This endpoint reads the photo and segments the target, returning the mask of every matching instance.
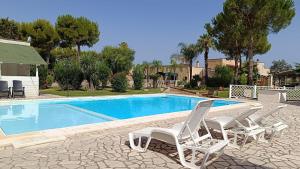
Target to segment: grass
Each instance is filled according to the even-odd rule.
[[[229,90],[228,88],[224,88],[224,90],[220,90],[218,91],[216,96],[220,98],[228,98],[229,96]],[[187,89],[185,90],[189,90],[189,91],[201,94],[206,93],[208,92],[209,88],[207,89]]]
[[[61,90],[58,88],[50,88],[48,89],[44,89],[40,90],[40,93],[43,94],[50,94],[69,97],[89,96],[98,96],[117,95],[122,95],[141,94],[150,94],[161,93],[161,92],[160,88],[155,89],[141,90],[136,90],[130,89],[125,92],[113,92],[111,88],[107,88],[100,90],[89,91],[83,90],[73,90],[65,91]]]

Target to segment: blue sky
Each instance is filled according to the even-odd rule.
[[[169,59],[172,54],[179,51],[177,46],[179,42],[194,43],[197,39],[204,31],[203,25],[210,21],[216,14],[222,10],[223,0],[90,0],[86,1],[82,0],[29,0],[23,1],[17,0],[1,1],[0,12],[0,17],[8,17],[17,21],[32,21],[39,18],[47,19],[54,24],[57,16],[64,14],[70,14],[76,16],[84,16],[98,23],[100,28],[100,41],[91,49],[99,51],[106,45],[116,45],[123,41],[127,42],[136,52],[135,59],[135,63],[140,63],[145,60],[150,61],[154,59],[162,60],[165,63],[169,63]],[[269,65],[275,59],[285,59],[292,64],[296,62],[300,62],[299,46],[300,42],[300,21],[299,14],[297,14],[288,28],[275,35],[270,35],[269,39],[272,45],[272,49],[266,54],[255,57]],[[217,58],[224,57],[223,54],[213,51],[209,55],[210,58]],[[295,4],[297,10],[300,6],[300,1],[296,0]],[[203,55],[200,55],[198,59],[203,64]]]

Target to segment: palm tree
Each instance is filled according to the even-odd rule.
[[[147,85],[146,85],[148,89],[149,81],[149,74],[150,68],[152,64],[150,62],[144,61],[142,64],[146,72]]]
[[[160,67],[161,69],[162,63],[160,60],[153,60],[152,64],[155,69],[156,67],[156,72],[158,75],[159,72]]]
[[[176,59],[171,57],[171,60],[170,67],[173,72],[174,88],[176,85],[175,81],[176,79],[176,69],[178,65],[176,61]]]
[[[204,51],[205,70],[205,82],[207,85],[208,77],[208,59],[209,49],[212,48],[214,49],[214,45],[213,40],[211,36],[205,33],[201,36],[200,37],[198,40],[197,44],[201,50],[202,51]]]
[[[182,60],[182,58],[186,61],[184,62],[188,62],[189,66],[189,80],[193,79],[192,78],[192,71],[194,58],[195,60],[198,56],[200,52],[201,54],[201,48],[199,48],[199,46],[195,44],[191,44],[179,43],[179,45],[177,45],[181,48],[180,50],[180,54],[176,56]]]

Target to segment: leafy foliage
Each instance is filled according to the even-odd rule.
[[[111,70],[110,69],[106,64],[102,62],[98,62],[96,65],[98,78],[100,80],[102,88],[106,87],[108,81],[111,74]]]
[[[275,60],[272,62],[272,66],[270,68],[271,72],[273,75],[277,75],[279,72],[288,70],[292,69],[292,65],[288,64],[284,59],[280,60],[275,61],[277,60]]]
[[[150,79],[152,79],[153,87],[153,88],[157,88],[158,86],[158,80],[160,76],[160,74],[152,74],[151,76],[150,74]]]
[[[98,86],[99,82],[98,84],[97,65],[96,67],[97,58],[96,58],[92,56],[85,56],[83,57],[82,57],[80,62],[81,68],[82,74],[83,72],[84,78],[88,81],[89,85],[89,88],[92,90],[94,90],[95,86]]]
[[[124,42],[118,45],[118,47],[108,46],[104,47],[104,48],[101,53],[101,57],[107,65],[112,71],[113,74],[115,74],[119,72],[129,72],[133,65],[133,63],[135,51],[129,48],[127,44]]]
[[[119,72],[119,73],[114,74],[111,81],[112,87],[114,91],[119,92],[124,92],[126,91],[128,87],[128,83],[126,75],[127,74],[123,72]]]
[[[226,0],[224,3],[223,11],[212,20],[213,27],[208,31],[213,33],[217,41],[221,40],[223,46],[217,46],[220,50],[225,50],[227,54],[234,55],[235,58],[241,52],[246,55],[249,63],[248,68],[248,83],[253,85],[253,66],[254,68],[253,57],[257,54],[264,54],[271,48],[267,38],[270,33],[276,33],[285,28],[291,23],[291,21],[295,14],[294,2],[291,0]],[[234,46],[233,50],[228,49],[229,46]]]
[[[178,45],[181,49],[180,50],[180,54],[176,56],[174,54],[173,57],[176,58],[178,59],[176,60],[184,60],[184,62],[188,62],[189,64],[189,71],[190,81],[192,78],[192,74],[193,60],[196,59],[201,52],[201,48],[198,47],[200,46],[193,44],[178,43],[180,44]]]
[[[160,68],[161,68],[162,64],[162,61],[158,60],[153,60],[151,65],[156,69],[156,73],[158,73]]]
[[[68,48],[64,48],[58,47],[54,49],[50,52],[51,56],[53,56],[54,57],[56,61],[65,60],[75,60],[77,53],[77,51],[75,49],[67,47]]]
[[[71,89],[78,89],[81,87],[81,83],[83,79],[83,75],[81,71],[80,65],[76,62],[72,62],[64,60],[57,63],[54,68],[54,76],[59,85],[62,90]]]
[[[244,72],[239,78],[239,83],[242,85],[246,85],[247,83],[247,76]]]
[[[199,75],[194,75],[192,79],[189,83],[185,84],[185,86],[183,87],[190,89],[195,89],[199,87],[198,83],[202,80],[201,79]]]
[[[42,88],[47,88],[47,81],[48,69],[47,67],[42,65],[43,66],[39,66],[38,69],[39,83],[39,87]],[[36,71],[34,68],[34,72]]]
[[[97,23],[91,21],[84,17],[74,17],[70,15],[62,15],[57,18],[56,24],[56,28],[58,33],[61,38],[61,45],[64,47],[70,47],[77,46],[78,52],[78,59],[79,61],[79,57],[81,50],[80,51],[81,46],[86,46],[91,47],[99,41],[99,36],[100,34],[99,29]]]
[[[13,21],[15,20],[11,20],[8,18],[0,18],[0,38],[7,39],[12,39],[16,40],[20,39],[20,31],[19,31],[17,22]]]
[[[209,78],[208,82],[208,86],[211,87],[228,87],[229,85],[232,81],[234,75],[233,71],[230,67],[226,66],[216,66],[215,71],[215,75],[211,78]]]
[[[204,51],[204,55],[205,71],[205,82],[209,81],[208,80],[208,57],[209,49],[212,48],[213,48],[214,50],[215,46],[213,42],[213,38],[208,34],[203,34],[198,40],[197,45],[200,47],[200,51]]]
[[[143,69],[142,65],[136,65],[133,70],[133,75],[132,75],[134,83],[134,89],[139,90],[143,87],[144,75]]]

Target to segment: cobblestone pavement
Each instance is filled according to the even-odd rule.
[[[131,150],[128,146],[128,132],[148,126],[158,126],[167,127],[184,119],[173,119],[171,120],[158,122],[101,131],[80,134],[73,136],[62,142],[51,143],[18,149],[14,149],[11,147],[0,148],[0,168],[7,169],[13,168],[18,169],[31,168],[29,169],[40,168],[84,168],[88,169],[105,168],[170,168],[174,169],[179,168],[183,168],[178,162],[178,158],[175,147],[158,141],[152,141],[149,149],[146,153],[141,153]],[[284,132],[281,138],[275,138],[272,143],[247,143],[242,151],[235,149],[227,148],[222,156],[207,168],[296,168],[300,168],[300,105],[289,105],[281,115],[280,117],[288,123],[290,128]]]

